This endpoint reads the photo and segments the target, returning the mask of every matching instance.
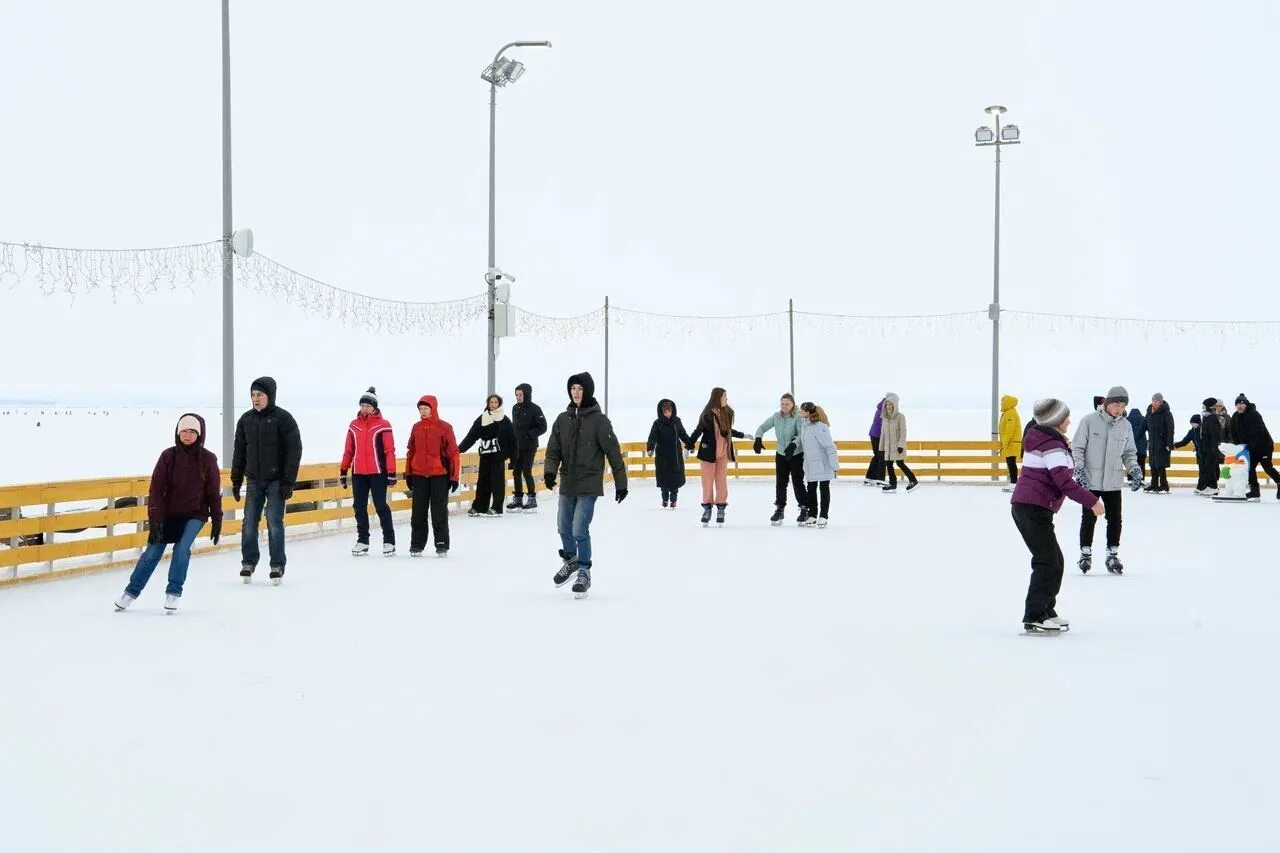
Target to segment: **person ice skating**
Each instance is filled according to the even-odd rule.
[[[531,511],[537,509],[536,490],[533,467],[537,451],[540,445],[539,437],[547,432],[547,423],[542,409],[533,402],[531,385],[524,383],[515,388],[515,402],[511,416],[515,436],[516,454],[511,466],[513,473],[513,497],[506,509]],[[527,503],[524,496],[527,490]]]
[[[1135,407],[1130,410],[1127,419],[1130,424],[1134,437],[1138,464],[1144,480],[1147,475],[1148,443],[1146,418],[1139,408]]]
[[[434,395],[423,395],[418,402],[419,419],[410,432],[407,448],[405,475],[412,499],[410,557],[421,557],[434,527],[434,550],[439,558],[446,556],[450,548],[448,495],[459,488],[460,466],[459,451],[452,425],[440,418],[437,399]]]
[[[1020,417],[1017,410],[1018,398],[1011,395],[1004,395],[1001,399],[1001,413],[999,421],[1000,455],[1006,460],[1010,484],[1003,489],[1008,492],[1013,491],[1018,479],[1018,462],[1022,453],[1022,440],[1023,430]]]
[[[751,437],[733,429],[734,411],[729,405],[726,389],[717,387],[712,389],[711,395],[699,418],[698,424],[689,441],[690,449],[701,440],[697,453],[700,462],[702,489],[702,514],[701,523],[705,526],[709,523],[714,506],[717,525],[723,525],[728,501],[727,469],[730,462],[737,461],[732,439]]]
[[[885,457],[889,483],[881,488],[885,494],[897,492],[897,479],[894,469],[895,463],[908,480],[907,493],[914,491],[919,485],[917,478],[906,464],[907,430],[906,417],[899,409],[899,398],[897,394],[889,393],[885,397],[882,419],[883,423],[880,439],[880,448]]]
[[[167,613],[175,613],[183,592],[193,544],[206,522],[212,520],[210,538],[215,546],[220,540],[223,518],[219,465],[216,455],[204,447],[206,431],[204,419],[199,414],[187,413],[180,417],[175,427],[174,444],[162,451],[152,474],[146,508],[149,526],[148,540],[123,593],[115,604],[116,610],[125,610],[140,596],[169,544],[174,546],[169,568],[164,607]]]
[[[831,481],[836,477],[839,467],[838,452],[830,432],[830,422],[824,410],[816,404],[807,401],[800,406],[804,421],[799,433],[799,440],[802,446],[804,479],[806,484],[807,518],[802,523],[806,526],[824,528],[828,525],[831,496],[830,491]]]
[[[882,398],[878,403],[874,413],[869,433],[872,456],[863,483],[868,486],[882,487],[886,476],[885,469],[885,458],[879,442],[883,427],[883,410],[886,399]]]
[[[1064,557],[1054,530],[1054,516],[1067,497],[1080,504],[1084,511],[1095,519],[1105,513],[1105,502],[1081,485],[1073,474],[1075,463],[1065,434],[1070,425],[1070,410],[1061,400],[1050,398],[1037,401],[1034,407],[1036,425],[1026,432],[1023,448],[1023,472],[1011,499],[1011,512],[1015,525],[1031,553],[1032,571],[1024,606],[1023,627],[1029,633],[1058,633],[1069,630],[1069,621],[1057,614],[1056,605],[1064,573]]]
[[[1102,407],[1084,416],[1077,428],[1072,445],[1075,480],[1102,500],[1105,508],[1107,553],[1105,564],[1109,572],[1120,575],[1124,569],[1119,557],[1122,525],[1122,490],[1126,483],[1133,492],[1142,487],[1142,473],[1137,464],[1136,449],[1131,427],[1124,413],[1129,401],[1127,390],[1121,386],[1114,386],[1109,392]],[[1086,574],[1092,567],[1092,543],[1098,515],[1086,508],[1082,515],[1078,568]]]
[[[1218,480],[1222,456],[1218,448],[1222,441],[1220,422],[1214,413],[1215,398],[1207,398],[1203,403],[1202,413],[1192,416],[1191,421],[1192,426],[1184,438],[1175,444],[1174,448],[1181,448],[1189,444],[1194,445],[1198,471],[1197,485],[1194,494],[1199,495],[1215,496],[1218,491]]]
[[[786,507],[788,486],[792,488],[800,513],[796,523],[804,524],[810,503],[805,486],[803,448],[799,445],[798,436],[799,425],[804,419],[797,416],[794,397],[789,393],[784,393],[780,400],[779,411],[773,414],[758,427],[755,434],[753,449],[757,455],[763,453],[763,435],[773,429],[776,438],[775,467],[775,511],[770,520],[772,525],[781,525]]]
[[[672,400],[663,398],[657,405],[657,414],[646,443],[646,452],[654,458],[655,482],[661,493],[663,508],[676,509],[678,492],[686,483],[685,462],[685,447],[691,440],[678,416],[676,404]]]
[[[1235,400],[1236,413],[1232,415],[1230,423],[1231,442],[1248,446],[1250,460],[1249,471],[1249,487],[1248,498],[1251,502],[1260,500],[1260,487],[1256,471],[1257,466],[1261,465],[1273,484],[1277,484],[1277,499],[1280,499],[1280,477],[1273,465],[1274,442],[1264,420],[1254,404],[1244,394],[1240,393]]]
[[[1222,429],[1222,442],[1227,443],[1234,443],[1234,438],[1230,428],[1231,414],[1227,412],[1226,405],[1222,399],[1218,398],[1214,407],[1214,411],[1218,418]]]
[[[241,540],[242,552],[241,578],[248,584],[260,558],[258,538],[259,524],[265,509],[267,523],[270,579],[277,586],[282,580],[286,565],[284,509],[295,488],[302,452],[302,443],[297,423],[288,411],[276,405],[277,384],[273,378],[264,375],[251,383],[251,409],[242,414],[236,427],[231,475],[233,496],[238,502],[245,483],[245,500]]]
[[[1148,459],[1151,470],[1151,483],[1145,491],[1154,494],[1170,494],[1167,474],[1167,470],[1171,463],[1171,454],[1175,441],[1176,423],[1170,409],[1161,393],[1154,394],[1146,415],[1146,429],[1148,440]]]
[[[544,481],[548,490],[554,490],[560,480],[557,519],[557,528],[561,541],[561,567],[552,579],[557,589],[573,579],[572,591],[577,599],[587,598],[592,582],[593,555],[590,528],[597,499],[603,496],[604,463],[607,458],[614,480],[616,502],[621,503],[628,495],[627,470],[611,423],[594,398],[594,381],[588,372],[569,376],[567,384],[570,401],[568,408],[557,416],[551,431],[545,456]]]
[[[375,388],[371,386],[359,399],[359,412],[348,427],[340,469],[340,483],[343,489],[353,488],[353,511],[357,527],[357,541],[351,550],[354,556],[368,555],[370,539],[368,501],[372,498],[380,523],[383,540],[382,554],[386,557],[394,556],[396,549],[395,529],[387,494],[397,481],[395,446],[391,424],[381,415]]]
[[[474,422],[467,435],[459,445],[459,452],[465,453],[478,442],[480,459],[475,497],[468,515],[472,517],[482,516],[493,517],[502,515],[505,492],[507,461],[516,458],[516,438],[513,425],[502,410],[503,402],[501,396],[495,394],[488,397],[485,410]]]

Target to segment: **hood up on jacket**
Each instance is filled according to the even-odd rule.
[[[182,444],[179,433],[179,426],[184,418],[191,417],[198,421],[200,429],[197,440],[191,447],[196,448],[203,448],[205,444],[206,434],[206,423],[203,417],[196,413],[189,412],[181,415],[175,427],[174,439],[175,445],[180,448],[184,448],[187,446]]]
[[[436,422],[440,420],[437,399],[434,395],[423,395],[419,400],[417,405],[427,404],[431,409],[431,413],[427,422]]]
[[[266,411],[275,406],[277,395],[277,383],[271,376],[263,376],[254,380],[251,384],[251,391],[256,390],[261,390],[268,398],[268,402],[262,411]]]
[[[1000,402],[1001,411],[1006,412],[1015,408],[1018,404],[1019,400],[1016,396],[1010,395],[1003,395]]]
[[[668,422],[675,419],[678,415],[678,410],[674,401],[663,397],[658,403],[656,407],[657,417],[661,420]],[[670,420],[664,416],[662,411],[665,406],[670,406],[672,411]]]
[[[889,393],[885,395],[884,402],[883,413],[885,417],[890,418],[898,413],[900,400],[898,395],[894,393]]]
[[[532,386],[527,383],[523,383],[516,386],[516,390],[523,392],[525,404],[530,404],[533,402],[532,393]]]
[[[594,381],[590,373],[585,371],[579,374],[575,374],[570,376],[566,384],[566,392],[568,394],[573,384],[581,384],[584,390],[583,395],[583,400],[580,408],[588,408],[592,406],[598,405],[594,397],[595,387]],[[572,406],[572,397],[570,393],[570,403]]]

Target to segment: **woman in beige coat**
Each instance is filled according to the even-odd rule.
[[[890,392],[886,394],[882,415],[882,426],[879,444],[885,458],[889,484],[882,487],[884,493],[895,493],[897,489],[897,479],[894,467],[897,466],[909,481],[906,489],[908,493],[916,489],[919,484],[915,475],[905,463],[907,440],[907,426],[905,417],[899,409],[899,396]]]

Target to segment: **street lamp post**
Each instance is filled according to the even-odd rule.
[[[1004,106],[994,105],[986,108],[986,112],[994,117],[995,127],[981,126],[975,132],[976,147],[995,147],[994,251],[993,256],[993,299],[988,312],[993,325],[991,405],[991,436],[993,441],[999,441],[999,361],[1000,307],[1000,201],[1001,179],[1001,148],[1006,145],[1020,144],[1020,131],[1017,125],[1011,124],[1001,125],[1001,115],[1007,111]]]
[[[519,80],[525,70],[523,63],[503,58],[503,54],[512,47],[551,47],[551,41],[517,41],[506,44],[497,52],[492,63],[486,67],[481,76],[490,86],[488,237],[488,262],[486,275],[488,299],[487,364],[487,394],[496,394],[496,288],[500,274],[496,266],[496,211],[495,207],[496,191],[496,89]]]
[[[234,398],[234,289],[231,144],[231,89],[229,0],[222,0],[222,166],[223,191],[222,278],[223,282],[222,329],[222,464],[229,468],[232,461],[235,429]]]

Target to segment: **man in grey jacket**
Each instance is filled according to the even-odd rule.
[[[563,545],[559,553],[564,563],[553,579],[558,589],[576,575],[572,589],[577,599],[586,598],[591,585],[592,557],[590,531],[596,500],[603,495],[604,462],[607,457],[614,478],[616,502],[620,503],[628,496],[627,472],[611,422],[603,413],[594,397],[594,381],[588,372],[569,377],[567,384],[570,400],[567,410],[558,416],[552,428],[545,455],[544,482],[549,490],[554,490],[557,478],[561,478],[557,527]]]
[[[1134,492],[1142,487],[1142,472],[1137,462],[1137,451],[1132,428],[1124,413],[1130,399],[1124,386],[1114,386],[1108,393],[1102,406],[1081,419],[1072,442],[1075,480],[1103,501],[1106,518],[1107,555],[1105,564],[1109,573],[1122,574],[1123,566],[1118,555],[1122,525],[1122,490],[1126,484]],[[1092,544],[1097,517],[1089,508],[1082,513],[1078,567],[1083,572],[1088,573],[1092,565]]]

